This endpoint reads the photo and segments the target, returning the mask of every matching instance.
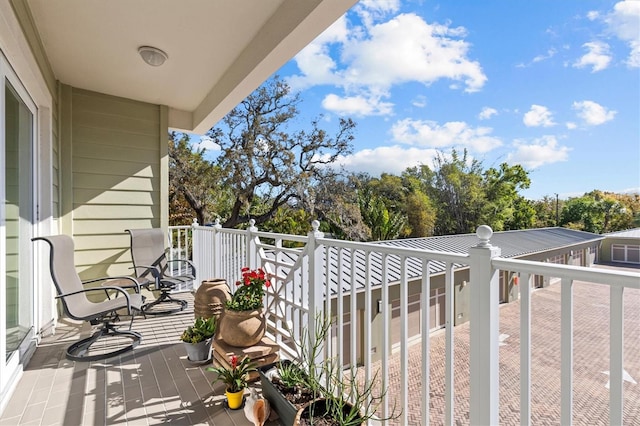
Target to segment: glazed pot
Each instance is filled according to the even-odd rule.
[[[242,407],[244,396],[244,389],[237,392],[230,392],[227,389],[225,392],[229,409],[238,409]]]

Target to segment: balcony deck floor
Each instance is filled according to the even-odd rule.
[[[249,424],[242,410],[230,410],[224,406],[224,387],[221,383],[211,385],[215,373],[205,371],[208,365],[198,366],[189,362],[179,339],[181,332],[193,322],[193,298],[188,292],[180,295],[189,301],[188,309],[176,315],[136,317],[132,328],[143,335],[143,342],[132,351],[118,357],[96,362],[73,362],[65,358],[65,348],[78,338],[78,333],[90,333],[90,326],[66,319],[59,322],[55,335],[43,339],[26,369],[0,420],[2,426],[17,425],[152,425],[170,423],[181,425],[245,425]],[[270,421],[268,425],[279,425],[278,421]]]

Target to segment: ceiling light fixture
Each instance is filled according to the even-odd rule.
[[[144,61],[148,64],[152,66],[159,66],[163,64],[169,56],[165,52],[157,48],[149,46],[141,46],[138,48],[138,52]]]

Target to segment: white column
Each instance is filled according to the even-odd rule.
[[[258,256],[257,247],[255,239],[253,233],[258,231],[258,229],[255,225],[255,219],[250,219],[246,237],[247,241],[247,254],[247,266],[252,269],[257,268],[258,264],[257,260]]]
[[[493,233],[490,227],[483,225],[477,228],[476,233],[480,241],[476,247],[470,248],[470,297],[471,301],[470,314],[470,424],[498,425],[499,401],[499,284],[498,271],[493,268],[491,259],[500,255],[500,249],[490,245],[489,241]]]
[[[213,269],[212,273],[212,277],[223,277],[222,272],[222,238],[220,230],[223,229],[219,218],[217,218],[213,227],[214,228],[213,235],[213,254],[212,265]]]
[[[308,240],[307,244],[309,260],[308,261],[308,299],[309,316],[308,320],[309,344],[314,346],[317,333],[317,326],[324,326],[323,310],[323,256],[322,254],[323,246],[318,244],[316,239],[324,237],[323,233],[319,231],[320,222],[315,219],[312,223],[312,230],[308,235]],[[330,298],[330,289],[326,288],[327,298]]]

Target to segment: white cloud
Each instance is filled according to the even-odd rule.
[[[400,0],[360,0],[354,8],[354,10],[360,17],[365,26],[371,26],[374,21],[381,19],[390,14],[395,13],[400,9]]]
[[[379,115],[388,115],[392,113],[393,107],[392,103],[381,101],[380,97],[371,96],[367,97],[360,95],[343,97],[333,94],[329,94],[322,100],[322,106],[326,109],[340,115],[364,116]]]
[[[534,169],[544,165],[558,162],[567,161],[569,152],[572,149],[565,146],[560,146],[555,136],[548,135],[535,140],[531,143],[527,144],[526,142],[518,140],[514,141],[515,151],[507,156],[507,162],[513,164],[519,164],[528,169]]]
[[[348,38],[349,31],[347,18],[344,15],[333,24],[297,55],[295,59],[298,67],[305,77],[293,76],[289,77],[287,81],[293,90],[301,90],[313,84],[335,84],[339,83],[339,76],[335,74],[337,66],[336,62],[332,59],[329,48],[332,43],[344,43]]]
[[[600,13],[597,11],[589,11],[587,14],[587,18],[591,21],[593,21],[599,18],[600,17]]]
[[[528,112],[524,114],[523,119],[523,123],[528,127],[550,127],[556,124],[553,120],[552,114],[547,107],[542,106],[533,104]]]
[[[496,109],[489,107],[483,107],[483,108],[477,117],[481,120],[485,120],[489,119],[493,116],[498,114],[498,112]]]
[[[479,91],[487,80],[480,63],[469,58],[470,44],[464,40],[467,31],[462,27],[454,27],[449,24],[428,23],[421,17],[412,13],[398,15],[383,22],[366,21],[364,26],[350,28],[346,18],[335,24],[297,55],[295,59],[301,73],[287,80],[295,91],[315,85],[330,84],[344,89],[346,98],[362,96],[366,98],[387,96],[392,86],[415,81],[427,85],[443,79],[454,81],[454,87],[461,87],[467,92]],[[376,15],[397,10],[397,2],[366,2],[359,7],[360,13],[376,11]],[[377,5],[377,9],[371,9],[371,5]]]
[[[420,108],[424,108],[427,104],[427,98],[421,94],[414,99],[411,102],[413,106]]]
[[[636,0],[629,0],[616,3],[612,12],[607,15],[604,20],[611,32],[622,41],[627,43],[630,49],[630,53],[626,62],[629,67],[640,68],[640,2]]]
[[[192,142],[192,148],[194,151],[198,149],[206,149],[207,152],[214,152],[222,150],[219,145],[213,142],[213,140],[205,136],[201,136],[199,142]]]
[[[553,48],[550,48],[545,55],[539,55],[533,58],[532,62],[535,63],[543,61],[552,58],[557,52],[557,50]]]
[[[611,57],[608,44],[600,41],[594,41],[592,42],[584,43],[583,46],[588,52],[572,65],[576,68],[592,67],[592,72],[597,72],[606,69],[610,64],[612,57]]]
[[[358,5],[370,11],[376,11],[388,13],[398,11],[400,4],[400,0],[359,0]]]
[[[386,89],[394,84],[416,81],[427,85],[444,78],[464,82],[467,92],[473,92],[481,89],[487,79],[478,63],[467,59],[469,44],[459,38],[464,36],[467,31],[460,27],[454,28],[436,23],[429,24],[416,14],[401,14],[386,22],[374,26],[369,29],[369,39],[355,40],[345,45],[343,59],[350,65],[345,71],[346,79],[352,84],[371,85]]]
[[[586,101],[575,102],[572,104],[572,108],[577,111],[577,116],[583,120],[586,125],[595,126],[603,124],[608,121],[612,121],[617,112],[612,110],[608,110],[596,102],[585,100]]]
[[[404,144],[415,145],[432,148],[459,147],[464,147],[476,152],[482,153],[487,152],[502,145],[502,141],[498,138],[490,135],[493,129],[488,127],[482,127],[472,128],[467,123],[461,122],[448,122],[442,125],[432,121],[422,120],[403,119],[397,122],[392,126],[391,130],[394,140]]]
[[[425,164],[431,165],[438,152],[436,149],[424,149],[413,147],[407,148],[396,145],[394,146],[379,147],[374,149],[366,149],[359,151],[347,156],[340,157],[335,164],[353,172],[365,172],[377,176],[384,172],[399,175],[409,167],[413,167]]]
[[[566,122],[566,128],[569,130],[573,130],[577,128],[577,124],[574,122]]]

